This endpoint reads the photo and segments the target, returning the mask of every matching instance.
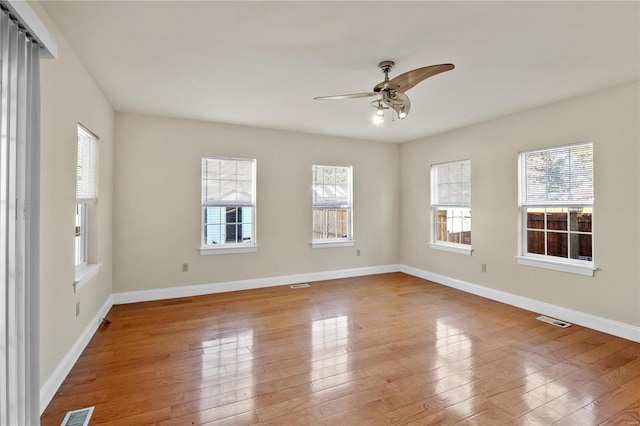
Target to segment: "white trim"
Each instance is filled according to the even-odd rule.
[[[113,304],[122,304],[186,297],[234,291],[310,282],[353,277],[398,272],[402,269],[398,264],[387,265],[309,273],[234,281],[176,287],[119,293],[113,295]]]
[[[355,245],[355,240],[338,241],[334,241],[328,240],[330,241],[312,241],[311,245],[313,249],[314,248],[327,248],[346,247],[350,247]]]
[[[558,260],[553,260],[546,258],[541,258],[528,255],[529,256],[516,256],[517,263],[522,265],[547,269],[593,277],[594,276],[594,272],[597,268],[590,262],[581,263]]]
[[[44,50],[40,50],[40,58],[53,59],[57,58],[57,43],[44,24],[30,6],[26,0],[5,0],[4,4],[10,9],[12,13],[18,16],[29,32],[32,35],[44,46]]]
[[[456,289],[527,310],[556,318],[636,342],[640,342],[640,327],[635,326],[586,313],[555,305],[506,292],[448,277],[401,264],[400,268],[401,272],[451,287]]]
[[[113,305],[113,296],[110,296],[105,302],[67,353],[44,384],[40,389],[40,414],[42,414],[69,373],[100,325],[100,320],[105,317]]]
[[[208,246],[199,248],[200,255],[212,255],[229,254],[233,254],[248,253],[257,252],[257,245],[247,245],[243,246],[239,245],[235,246],[236,245],[224,247],[226,246],[222,244],[218,247]]]
[[[470,245],[452,244],[448,244],[440,242],[432,242],[428,244],[430,248],[443,251],[459,254],[471,256],[473,251]]]
[[[94,277],[98,274],[102,263],[98,263],[94,264],[86,264],[84,265],[76,271],[73,285],[74,287],[74,293],[76,292],[90,281]]]

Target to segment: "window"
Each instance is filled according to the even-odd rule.
[[[460,161],[431,165],[431,183],[432,235],[430,248],[471,255],[471,198],[470,159]]]
[[[201,254],[218,254],[248,252],[253,252],[257,251],[255,230],[256,161],[252,159],[218,158],[203,157],[202,162],[202,233]]]
[[[78,123],[77,128],[78,150],[76,170],[76,198],[75,221],[75,269],[74,290],[77,291],[99,272],[100,263],[89,263],[89,241],[90,237],[89,222],[90,209],[97,201],[98,145],[97,146],[98,137]]]
[[[520,193],[522,221],[522,237],[521,254],[518,258],[519,263],[570,272],[593,275],[593,245],[592,236],[594,188],[593,183],[593,144],[590,142],[524,152],[520,156]]]
[[[312,192],[313,196],[312,207],[313,211],[312,246],[316,248],[323,247],[352,246],[354,242],[352,238],[352,167],[336,166],[312,165]]]
[[[88,223],[89,205],[96,202],[97,198],[96,184],[97,168],[97,137],[81,125],[79,123],[77,127],[78,149],[76,173],[77,177],[76,184],[76,202],[75,227],[75,261],[76,269],[80,269],[88,263]]]

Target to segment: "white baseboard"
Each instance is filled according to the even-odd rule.
[[[466,292],[521,308],[530,311],[552,317],[636,342],[640,342],[640,327],[635,326],[563,307],[498,290],[433,273],[405,265],[400,265],[401,272],[451,287]]]
[[[273,277],[205,284],[177,287],[119,293],[113,295],[113,304],[123,304],[195,296],[242,290],[300,283],[379,274],[395,272],[400,272],[401,265],[383,265],[378,266],[318,272]]]
[[[105,317],[113,305],[113,295],[108,298],[73,345],[45,383],[40,389],[40,414],[42,414],[69,373],[100,325],[100,319]]]

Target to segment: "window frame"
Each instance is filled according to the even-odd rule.
[[[588,276],[593,276],[596,269],[595,262],[595,246],[594,242],[595,230],[595,213],[594,204],[595,198],[592,194],[591,200],[548,200],[540,202],[531,202],[526,200],[526,155],[532,153],[557,151],[583,146],[590,146],[591,154],[591,190],[595,192],[593,163],[594,159],[593,141],[582,142],[528,150],[520,152],[518,157],[519,195],[519,252],[516,258],[517,264]],[[545,253],[549,251],[548,233],[567,234],[567,257],[555,256],[548,254],[529,253],[528,233],[533,230],[544,233],[544,247]],[[575,259],[571,258],[571,235],[591,235],[591,260]],[[591,231],[587,232],[576,230],[571,230],[570,221],[571,209],[590,209],[591,219]],[[547,224],[548,214],[547,209],[567,209],[567,229],[550,229]],[[531,209],[544,209],[544,228],[529,228],[528,214]],[[557,214],[565,212],[553,212]]]
[[[311,169],[312,173],[311,190],[312,188],[312,200],[311,204],[312,214],[312,233],[311,248],[333,248],[354,246],[355,242],[353,234],[353,166],[318,164],[313,164]],[[316,168],[343,169],[347,171],[347,186],[348,195],[346,203],[332,206],[316,202],[316,178]],[[317,209],[323,209],[323,215],[330,210],[346,210],[347,216],[346,225],[347,233],[347,237],[343,238],[314,238],[315,228],[315,213]]]
[[[200,246],[199,251],[201,255],[236,254],[256,252],[258,247],[256,238],[257,234],[256,220],[257,216],[256,200],[257,176],[257,159],[216,156],[203,156],[201,160],[201,172],[200,176],[201,188],[201,204],[200,208],[201,216]],[[212,200],[206,202],[205,171],[205,165],[207,160],[233,161],[236,162],[251,162],[251,199],[249,203],[240,203],[236,204]],[[251,242],[247,243],[237,243],[207,244],[206,241],[206,215],[207,208],[226,208],[228,215],[228,209],[238,209],[250,207],[252,209],[251,216]],[[228,226],[226,220],[224,226]],[[241,223],[236,221],[235,224]]]
[[[471,159],[453,161],[433,164],[430,166],[431,200],[430,205],[431,209],[430,216],[430,232],[429,247],[433,249],[471,256],[473,252],[471,240],[468,244],[451,242],[437,239],[439,235],[438,228],[438,218],[440,210],[445,209],[449,212],[451,210],[467,210],[469,215],[469,232],[472,233],[471,178]],[[463,184],[468,183],[468,201],[453,202],[444,200],[441,203],[439,199],[437,173],[439,167],[449,166],[468,163],[468,174],[469,178],[468,182],[464,181],[458,183]],[[464,233],[465,217],[463,212],[462,219],[462,231]]]
[[[99,137],[82,124],[77,122],[77,149],[76,172],[76,208],[74,232],[74,239],[81,238],[74,241],[74,262],[75,266],[74,291],[77,291],[91,280],[99,271],[101,264],[90,262],[90,214],[93,205],[97,204],[98,195],[99,161],[98,141]],[[78,247],[81,252],[78,254]]]

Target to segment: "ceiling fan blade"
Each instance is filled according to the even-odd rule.
[[[454,69],[454,64],[438,64],[440,65],[435,65],[423,67],[406,72],[396,77],[385,83],[381,83],[374,87],[374,92],[377,87],[382,85],[381,88],[397,90],[401,92],[405,92],[424,80],[440,73]]]
[[[314,100],[335,100],[344,99],[361,98],[365,97],[378,96],[379,94],[380,93],[372,92],[365,92],[361,93],[349,94],[340,95],[326,96],[314,97]]]

